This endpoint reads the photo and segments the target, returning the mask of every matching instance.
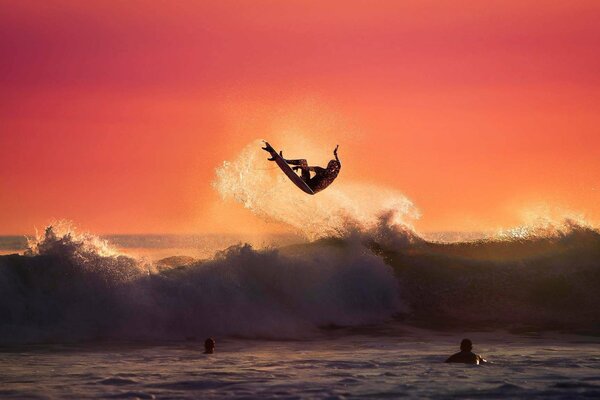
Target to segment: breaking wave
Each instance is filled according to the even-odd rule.
[[[464,329],[468,327],[597,330],[600,324],[600,234],[597,230],[568,221],[554,234],[509,239],[505,237],[465,243],[434,243],[412,237],[401,226],[390,223],[390,215],[382,215],[372,229],[276,249],[256,250],[249,245],[240,244],[221,251],[212,259],[201,261],[175,257],[163,262],[151,263],[122,255],[94,236],[55,226],[48,227],[43,235],[31,241],[26,255],[0,256],[0,343],[122,339],[141,340],[199,338],[211,335],[262,338],[295,338],[311,336],[326,327],[371,325],[393,320],[412,325]]]
[[[378,257],[357,246],[351,246],[343,251],[335,247],[321,246],[303,250],[300,254],[285,254],[275,249],[256,251],[249,245],[237,245],[218,253],[213,259],[172,267],[151,265],[117,253],[100,240],[89,234],[80,235],[71,228],[66,230],[50,226],[44,234],[31,242],[27,255],[0,256],[0,342],[23,342],[116,339],[180,339],[191,337],[234,335],[248,337],[280,338],[302,337],[314,333],[319,327],[363,325],[382,322],[405,309],[400,299],[398,285],[391,268]]]

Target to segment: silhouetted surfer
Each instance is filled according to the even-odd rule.
[[[312,194],[319,192],[328,187],[337,177],[341,168],[341,163],[337,155],[338,145],[333,152],[335,160],[330,160],[326,168],[324,168],[317,166],[309,166],[306,159],[299,159],[291,160],[283,159],[288,165],[294,165],[293,170],[296,171],[300,170],[301,174],[300,177],[313,192]],[[283,158],[281,151],[278,155],[271,145],[265,142],[264,150],[269,152],[272,156],[271,161],[275,161],[276,156]],[[311,177],[311,172],[315,175]]]
[[[456,363],[475,364],[486,363],[487,361],[482,357],[472,352],[472,343],[470,339],[462,339],[460,346],[461,351],[450,356],[445,362],[448,363]]]

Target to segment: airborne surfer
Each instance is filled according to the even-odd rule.
[[[291,180],[302,190],[309,194],[314,194],[327,188],[337,177],[341,168],[341,164],[337,153],[339,145],[334,149],[333,154],[335,159],[330,160],[326,168],[315,166],[309,166],[306,159],[296,159],[290,160],[284,159],[280,150],[279,155],[268,142],[265,142],[265,147],[261,148],[271,154],[270,161],[275,161]],[[300,176],[293,172],[301,170]],[[293,165],[292,171],[288,165]],[[311,171],[315,174],[311,178]]]

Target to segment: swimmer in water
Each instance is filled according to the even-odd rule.
[[[212,338],[207,338],[205,341],[205,349],[204,354],[213,354],[215,349],[215,340]]]
[[[487,362],[483,357],[472,352],[472,343],[470,339],[462,339],[460,346],[461,351],[450,356],[445,362],[448,363],[455,363],[476,364],[485,363]]]

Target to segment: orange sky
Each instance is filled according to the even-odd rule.
[[[278,132],[296,132],[323,144],[323,158],[312,161],[323,165],[334,145],[339,143],[344,167],[339,179],[380,184],[404,192],[423,214],[416,226],[422,231],[495,229],[520,223],[522,211],[541,204],[582,213],[592,224],[600,221],[600,3],[596,1],[547,2],[531,1],[176,1],[0,1],[0,234],[30,233],[53,219],[69,219],[97,233],[177,232],[194,233],[282,229],[256,220],[237,204],[222,204],[211,186],[215,168],[251,141]],[[293,150],[293,140],[276,146]]]

